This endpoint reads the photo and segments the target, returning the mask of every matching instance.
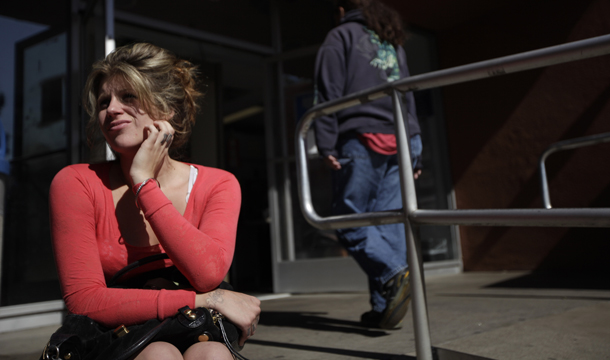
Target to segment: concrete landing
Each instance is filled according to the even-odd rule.
[[[431,336],[434,353],[439,360],[577,360],[610,359],[610,283],[588,278],[569,282],[527,281],[533,277],[525,273],[475,273],[430,277],[426,280]],[[360,314],[368,310],[368,299],[365,293],[293,294],[292,296],[263,300],[261,321],[256,334],[246,345],[241,354],[250,359],[386,359],[407,360],[416,359],[411,313],[407,314],[401,329],[392,331],[363,328],[358,323]],[[35,360],[56,326],[17,332],[0,334],[0,360]]]

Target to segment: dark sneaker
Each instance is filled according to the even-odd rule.
[[[407,270],[398,274],[384,285],[386,304],[385,310],[381,313],[381,317],[379,321],[378,326],[383,329],[394,329],[399,325],[407,312],[409,303],[411,298],[410,294],[409,271]]]
[[[378,328],[382,315],[382,314],[383,313],[372,310],[367,312],[366,312],[361,315],[361,322],[364,326],[372,328]]]
[[[383,316],[383,313],[371,310],[371,311],[366,312],[361,315],[361,322],[363,326],[370,328],[381,328],[380,324]],[[397,325],[391,329],[398,329],[402,326],[400,321]]]

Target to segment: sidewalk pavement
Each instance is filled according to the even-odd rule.
[[[436,358],[440,360],[547,360],[610,359],[610,280],[606,278],[545,278],[522,272],[490,273],[473,272],[460,274],[427,277],[426,282],[431,340]],[[255,336],[246,345],[240,354],[252,360],[271,359],[384,359],[407,360],[415,359],[415,345],[411,311],[407,315],[401,329],[390,331],[362,328],[358,322],[360,314],[368,310],[367,293],[323,293],[314,294],[263,296],[261,321]],[[36,360],[50,335],[58,326],[53,326],[29,330],[0,334],[0,360]]]

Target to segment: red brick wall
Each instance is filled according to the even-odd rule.
[[[542,208],[537,167],[540,154],[551,144],[561,140],[610,131],[610,55],[442,88],[451,168],[458,209],[508,208]],[[606,34],[610,34],[610,1],[555,1],[532,1],[493,12],[457,26],[437,31],[441,69]],[[610,229],[464,227],[460,229],[464,266],[466,271],[539,269],[604,271],[610,251]],[[599,145],[553,155],[546,161],[553,207],[610,207],[610,145]]]

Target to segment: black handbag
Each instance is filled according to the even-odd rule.
[[[153,318],[143,323],[127,327],[122,325],[115,329],[108,329],[86,316],[71,314],[67,315],[62,325],[51,337],[41,356],[40,360],[128,360],[134,357],[150,343],[157,341],[163,341],[171,343],[183,353],[192,345],[200,341],[215,341],[224,343],[235,358],[247,360],[237,352],[242,350],[238,343],[240,332],[235,325],[226,320],[219,312],[202,307],[191,309],[187,306],[178,310],[177,314],[162,321]],[[170,276],[172,281],[186,279],[173,267],[167,268],[162,274],[157,271],[143,274],[137,278],[124,283],[117,284],[119,278],[129,271],[150,262],[167,258],[166,253],[148,257],[129,265],[118,272],[108,284],[109,287],[125,287],[145,283],[147,277]],[[223,283],[220,288],[230,289],[230,285]]]

